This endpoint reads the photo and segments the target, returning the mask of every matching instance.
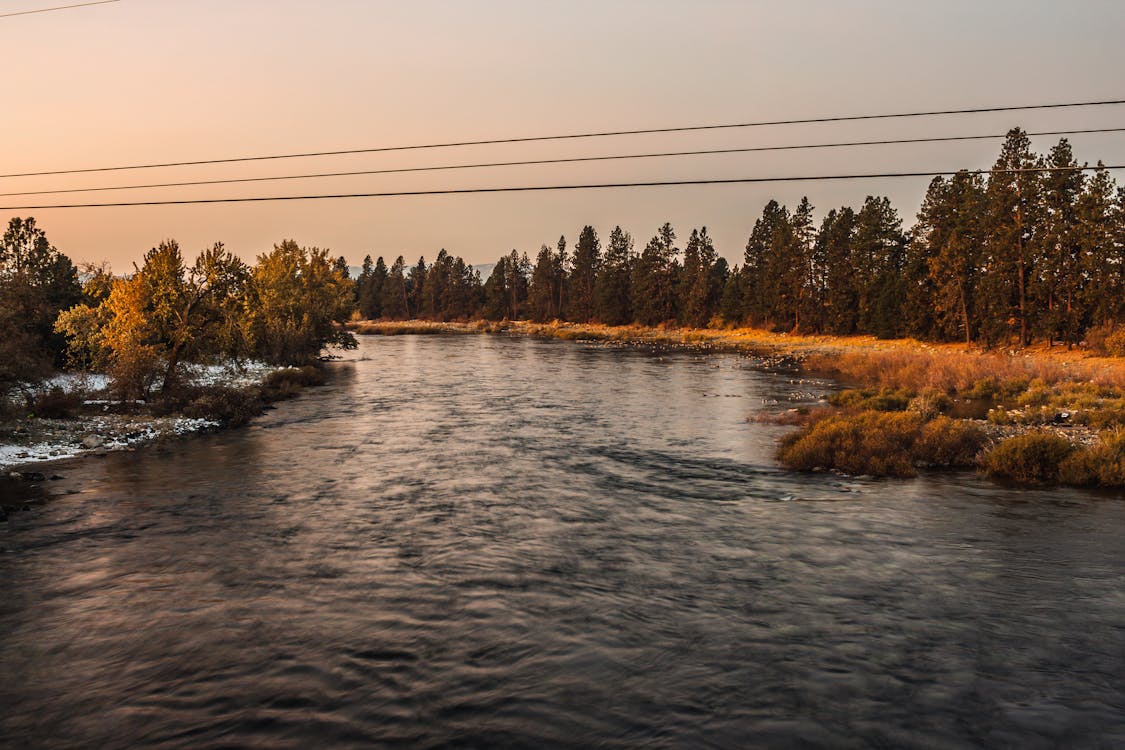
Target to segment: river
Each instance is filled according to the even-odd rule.
[[[9,747],[754,747],[1125,747],[1125,503],[1118,497],[1058,489],[1035,491],[1001,487],[963,472],[889,482],[785,472],[771,458],[782,429],[745,419],[764,404],[801,402],[830,386],[756,368],[750,359],[497,336],[364,338],[327,386],[309,391],[241,429],[54,467],[62,475],[0,532],[0,742]]]

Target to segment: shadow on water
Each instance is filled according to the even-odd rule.
[[[736,357],[605,349],[594,345],[487,336],[446,338],[405,336],[365,340],[341,376],[237,430],[150,450],[67,464],[46,501],[18,514],[2,536],[0,620],[0,743],[10,746],[184,747],[435,746],[492,747],[1051,747],[1125,744],[1125,595],[1121,590],[1125,508],[1120,501],[1073,491],[1009,489],[956,473],[891,482],[789,474],[771,458],[781,429],[744,420],[764,404],[808,401],[816,388],[783,372],[756,372]],[[0,487],[24,503],[25,486]]]

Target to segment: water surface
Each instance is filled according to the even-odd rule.
[[[750,360],[491,336],[421,337],[368,338],[330,384],[280,406],[249,427],[148,450],[65,464],[45,501],[15,515],[0,537],[0,741],[11,747],[779,747],[1108,747],[1125,745],[1125,505],[1116,497],[1061,490],[1020,492],[956,473],[899,482],[785,473],[771,459],[781,428],[745,421],[762,404],[806,400],[826,386],[754,369]]]

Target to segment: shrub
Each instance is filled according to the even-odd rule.
[[[292,367],[273,371],[262,380],[261,393],[264,400],[268,402],[282,400],[294,397],[305,387],[313,387],[323,385],[326,381],[326,376],[322,368],[312,365],[308,365],[298,368]]]
[[[907,407],[908,410],[917,413],[926,419],[932,419],[947,412],[952,406],[952,402],[948,395],[938,389],[927,389],[910,400]]]
[[[834,468],[850,474],[868,474],[880,476],[910,477],[915,475],[910,451],[923,421],[919,415],[906,412],[890,412],[867,411],[853,414],[839,414],[821,419],[807,428],[784,439],[779,450],[778,457],[788,467],[800,470],[810,470],[818,468]]]
[[[1118,357],[1125,356],[1125,327],[1118,327],[1105,338],[1105,348],[1107,355]]]
[[[1031,484],[1055,482],[1059,479],[1059,471],[1061,463],[1070,456],[1074,449],[1069,441],[1049,431],[1038,431],[1012,437],[1001,442],[982,456],[981,467],[987,476],[1008,478],[1021,483]]]
[[[913,393],[908,390],[882,389],[856,389],[840,391],[829,396],[828,401],[834,406],[859,410],[871,410],[887,412],[892,411],[905,411],[911,402]]]
[[[986,437],[983,431],[971,423],[940,416],[923,425],[912,450],[912,455],[916,461],[932,465],[948,467],[970,467],[975,465],[977,456],[986,442]]]
[[[84,399],[80,393],[66,391],[60,387],[54,385],[49,390],[28,395],[26,399],[26,408],[27,412],[37,417],[49,419],[62,419],[72,416],[82,406]]]
[[[227,426],[235,427],[243,425],[263,411],[264,405],[257,389],[241,389],[225,387],[211,387],[202,389],[182,410],[186,417],[212,420],[220,422]]]
[[[1117,430],[1102,436],[1097,445],[1077,450],[1063,460],[1059,468],[1059,478],[1062,483],[1082,486],[1125,487],[1125,430]]]

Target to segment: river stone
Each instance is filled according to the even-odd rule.
[[[83,438],[81,442],[82,446],[87,449],[94,449],[104,445],[104,440],[100,436],[94,435],[90,435]]]

